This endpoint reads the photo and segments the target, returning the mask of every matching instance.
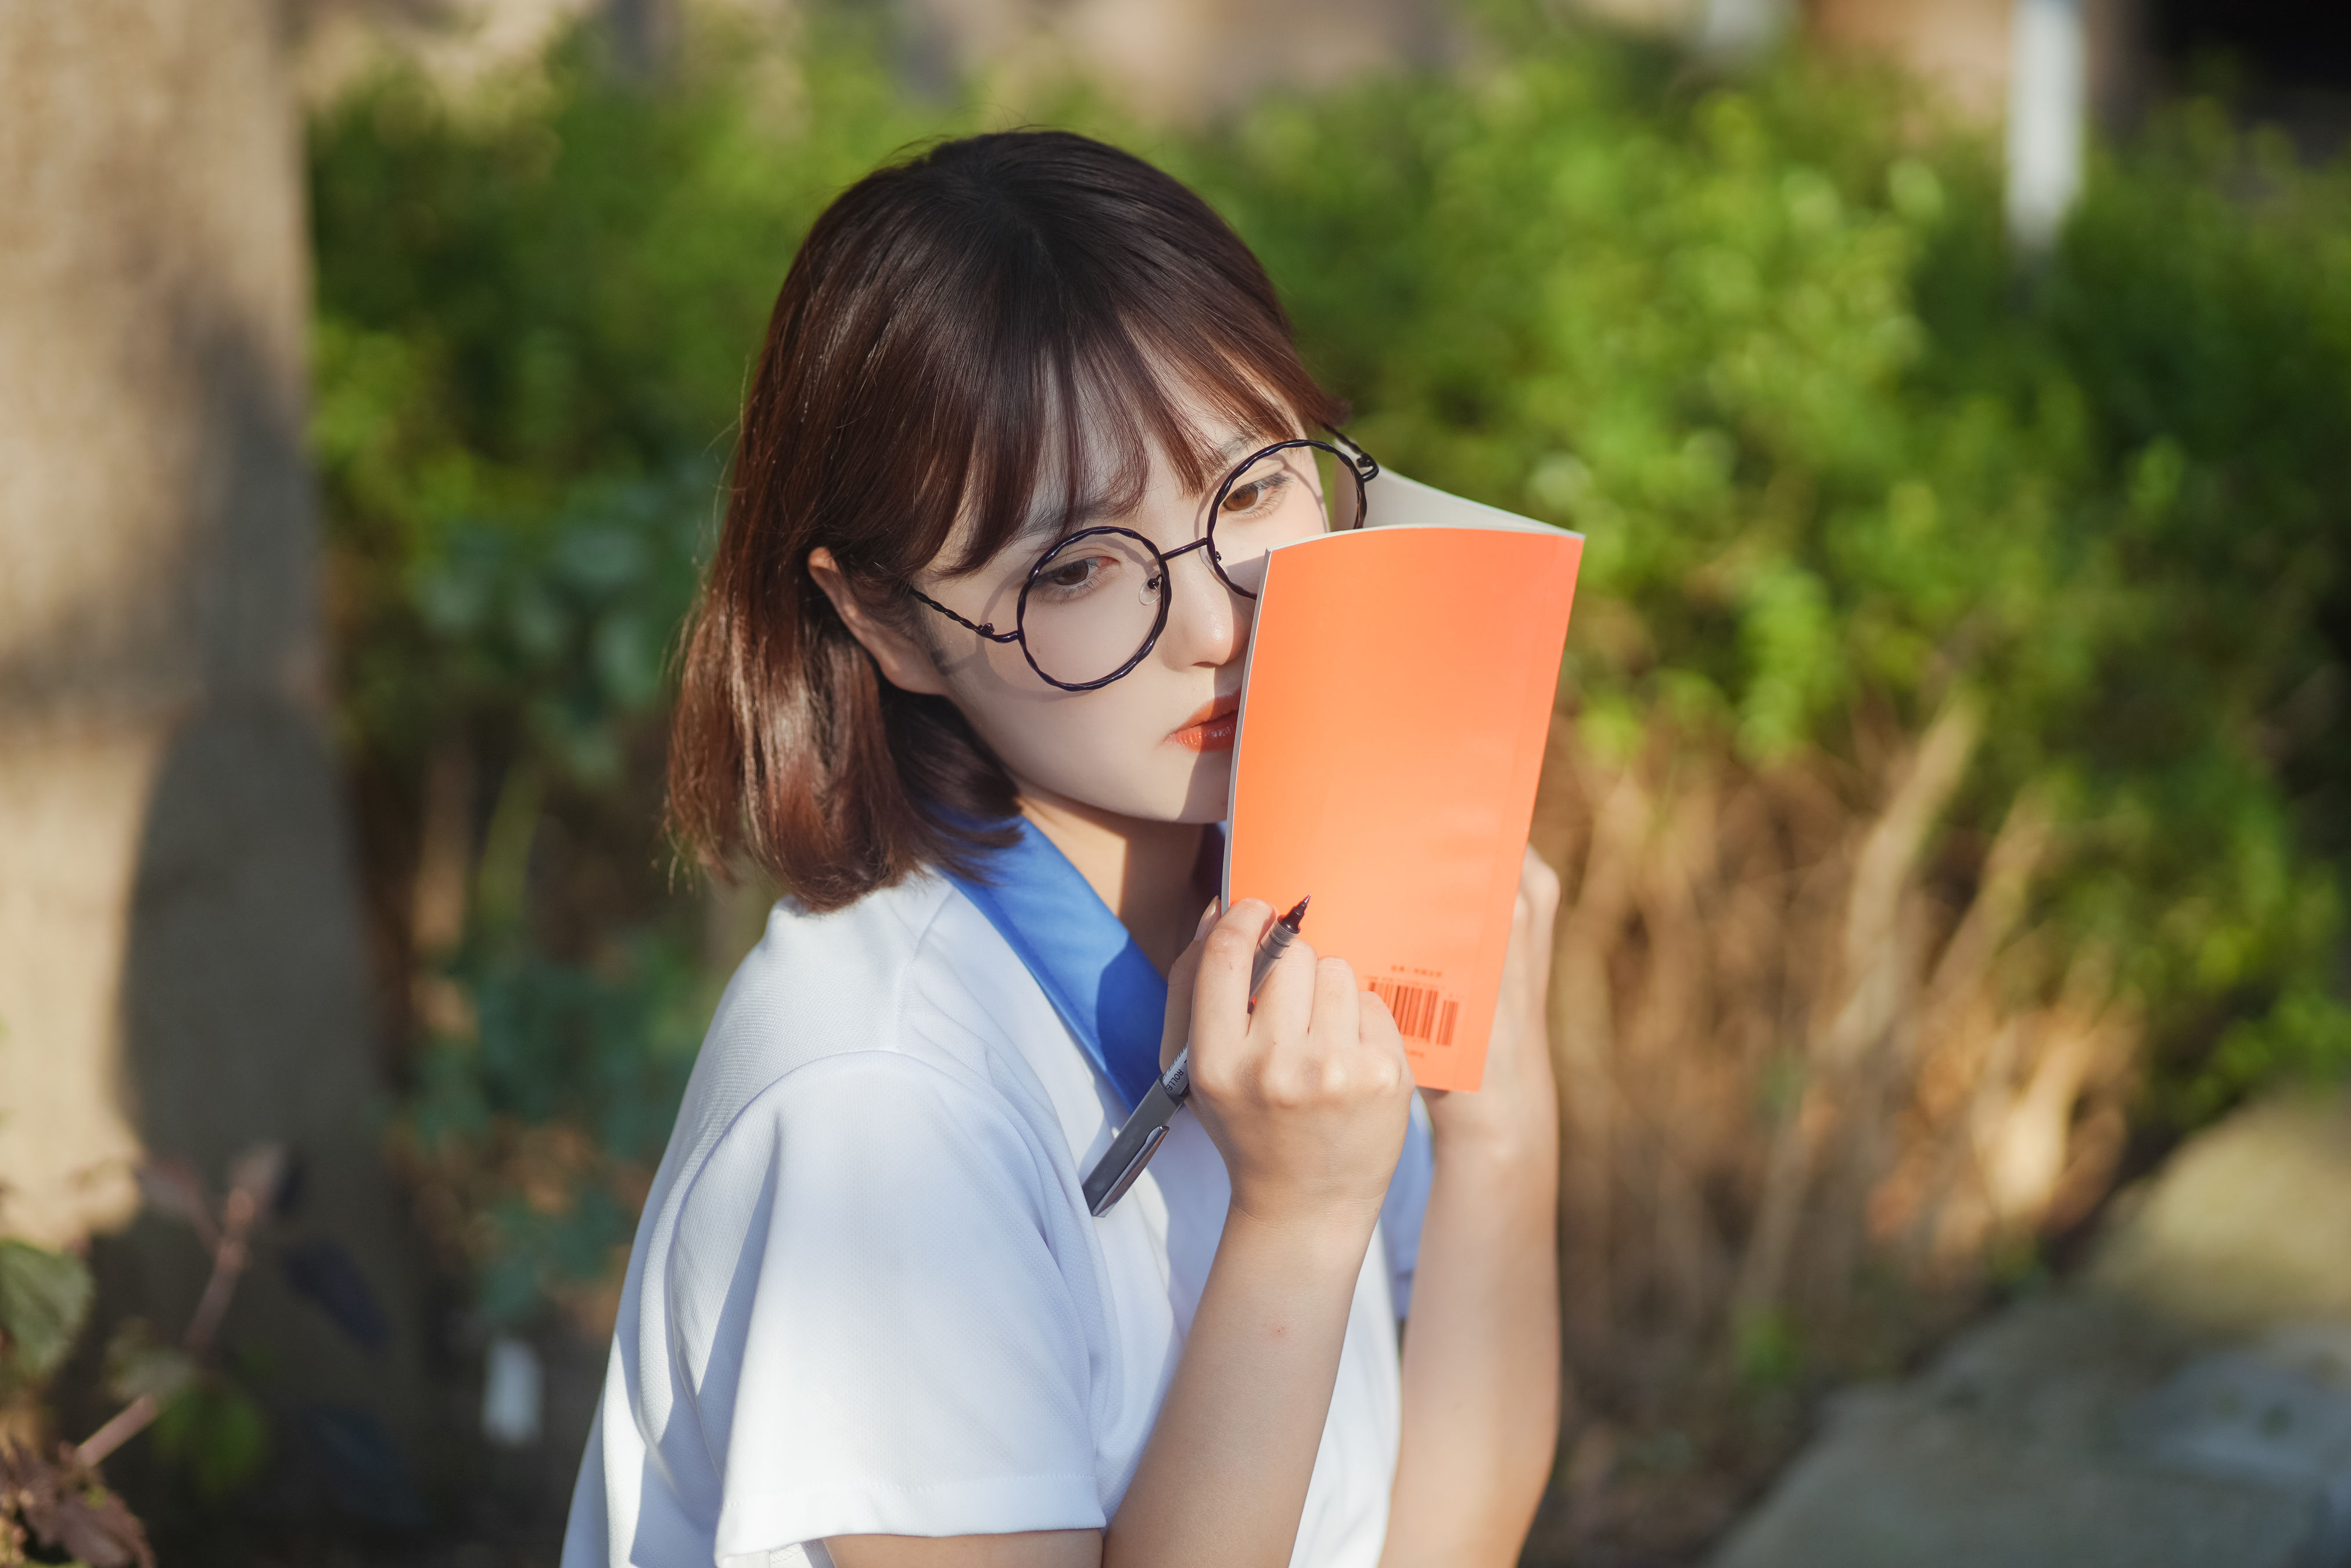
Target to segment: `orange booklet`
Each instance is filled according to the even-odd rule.
[[[1304,935],[1318,952],[1345,958],[1397,1017],[1420,1085],[1474,1091],[1480,1080],[1583,545],[1582,537],[1384,473],[1369,483],[1365,528],[1284,545],[1271,555],[1256,617],[1240,713],[1225,875],[1226,898],[1258,897],[1281,909],[1311,895]]]

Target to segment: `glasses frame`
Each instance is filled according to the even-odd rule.
[[[1271,443],[1250,453],[1233,467],[1212,495],[1202,537],[1165,553],[1141,533],[1120,525],[1098,525],[1082,529],[1057,542],[1031,566],[1016,603],[1016,624],[1013,631],[998,632],[992,622],[974,622],[907,583],[907,589],[919,602],[988,641],[1001,645],[1018,644],[1027,663],[1041,680],[1059,690],[1079,692],[1101,689],[1132,672],[1152,652],[1168,620],[1173,597],[1169,563],[1205,547],[1215,576],[1231,592],[1254,602],[1258,595],[1232,581],[1215,546],[1215,524],[1223,504],[1242,474],[1263,459],[1284,451],[1311,448],[1330,453],[1353,482],[1356,494],[1353,521],[1344,532],[1363,528],[1368,514],[1367,483],[1382,472],[1375,460],[1335,427],[1327,431],[1332,439],[1297,438]],[[1088,537],[1115,535],[1136,542],[1151,556],[1155,576],[1145,580],[1146,589],[1170,586],[1161,596],[1154,626],[1134,654],[1113,672],[1088,682],[1070,683],[1049,673],[1039,664],[1025,637],[1025,618],[1029,595],[1050,562],[1069,546]]]

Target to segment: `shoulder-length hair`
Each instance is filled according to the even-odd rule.
[[[948,141],[852,185],[816,222],[782,285],[743,412],[725,525],[686,635],[669,759],[669,815],[680,846],[715,872],[755,863],[813,910],[837,909],[925,865],[971,871],[1015,809],[1013,780],[950,701],[891,687],[810,575],[810,553],[823,545],[876,610],[909,624],[907,580],[959,537],[949,574],[976,570],[1023,529],[1034,506],[1103,503],[1119,511],[1141,499],[1155,446],[1190,491],[1214,483],[1200,414],[1275,435],[1340,421],[1343,410],[1302,367],[1275,290],[1253,254],[1201,198],[1138,157],[1072,133],[1026,130]]]

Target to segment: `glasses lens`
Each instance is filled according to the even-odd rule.
[[[1156,627],[1165,585],[1164,568],[1149,545],[1125,532],[1104,529],[1079,533],[1057,546],[1032,576],[1022,609],[1021,628],[1029,655],[1043,673],[1068,685],[1081,685],[1112,676],[1137,654]]]
[[[1329,516],[1329,527],[1333,531],[1347,531],[1363,525],[1363,483],[1352,461],[1325,446],[1310,449],[1317,466]]]
[[[1233,586],[1253,596],[1262,588],[1267,554],[1274,548],[1353,524],[1356,505],[1356,481],[1340,460],[1318,446],[1289,447],[1254,458],[1233,475],[1208,525],[1219,568]]]

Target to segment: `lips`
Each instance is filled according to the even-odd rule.
[[[1198,753],[1229,750],[1234,744],[1238,727],[1238,694],[1217,698],[1199,710],[1186,724],[1171,732],[1169,741],[1185,749]]]

